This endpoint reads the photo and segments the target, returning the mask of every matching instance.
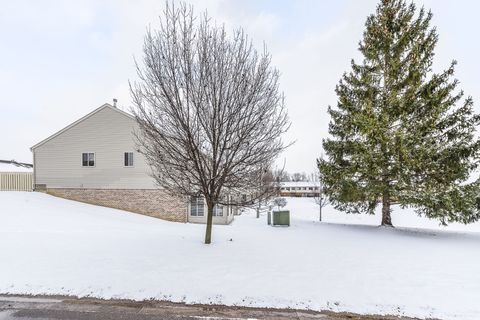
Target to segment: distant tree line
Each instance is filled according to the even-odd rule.
[[[277,170],[274,175],[282,182],[311,182],[318,181],[318,174],[302,172],[296,172],[290,173],[286,171],[282,170]]]

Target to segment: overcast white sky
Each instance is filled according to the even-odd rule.
[[[155,27],[164,2],[160,0],[120,1],[116,0],[40,1],[0,1],[0,158],[31,162],[31,146],[115,97],[119,99],[119,106],[126,111],[131,104],[127,81],[136,79],[132,56],[140,57],[144,32],[148,23]],[[282,73],[281,81],[292,125],[285,139],[297,142],[284,153],[280,162],[285,159],[287,171],[313,171],[316,157],[320,155],[322,138],[326,137],[329,118],[326,112],[328,105],[336,105],[334,88],[343,72],[349,70],[350,59],[359,57],[357,49],[367,15],[374,12],[377,1],[369,0],[316,1],[312,0],[188,0],[198,13],[207,9],[210,16],[231,29],[242,25],[260,50],[263,40],[272,54],[274,64]],[[448,66],[452,59],[458,60],[457,77],[467,95],[473,96],[476,110],[480,110],[480,68],[478,62],[480,55],[480,0],[426,0],[414,2],[432,9],[440,37],[435,65],[437,71]]]

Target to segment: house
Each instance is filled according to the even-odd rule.
[[[299,181],[295,182],[280,182],[280,195],[286,197],[312,197],[319,196],[320,191],[320,187],[318,182],[304,181]]]
[[[83,117],[38,143],[32,147],[34,172],[33,177],[35,191],[41,191],[56,196],[73,200],[130,211],[172,221],[202,223],[206,222],[206,210],[205,201],[200,198],[187,199],[186,197],[170,195],[159,187],[150,175],[151,170],[143,155],[139,153],[134,141],[134,133],[138,128],[136,120],[132,115],[117,108],[114,101],[114,105],[104,104]],[[218,206],[214,211],[213,224],[228,224],[233,220],[235,209],[230,206]]]

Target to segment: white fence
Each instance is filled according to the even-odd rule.
[[[0,191],[33,191],[33,174],[30,172],[0,172]]]

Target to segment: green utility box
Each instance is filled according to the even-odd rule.
[[[290,226],[290,211],[286,210],[282,211],[273,211],[272,216],[273,214],[272,225],[275,226]]]

